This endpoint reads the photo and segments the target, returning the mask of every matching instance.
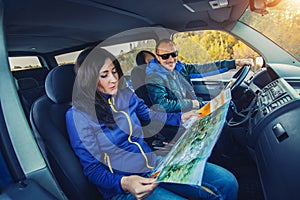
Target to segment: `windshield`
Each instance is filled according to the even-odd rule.
[[[251,12],[249,7],[240,19],[243,23],[247,24],[275,42],[276,44],[280,46],[292,55],[300,62],[300,47],[299,43],[300,37],[300,0],[282,0],[277,6],[269,8],[269,13],[263,16],[260,14],[253,12]]]

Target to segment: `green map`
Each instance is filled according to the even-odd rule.
[[[158,177],[158,182],[167,182],[188,184],[197,185],[201,185],[202,177],[205,164],[222,130],[226,117],[231,96],[230,95],[230,90],[225,90],[219,95],[207,104],[206,108],[200,109],[199,112],[204,109],[207,111],[207,107],[210,107],[209,111],[213,112],[206,113],[204,117],[198,118],[196,117],[185,123],[187,129],[184,133],[178,140],[153,173]]]

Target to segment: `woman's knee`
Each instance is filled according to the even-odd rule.
[[[231,172],[224,168],[217,165],[215,165],[211,163],[207,163],[205,169],[203,177],[203,181],[202,181],[204,185],[209,185],[216,190],[217,193],[225,199],[228,199],[233,200],[237,198],[238,190],[238,182],[236,178]]]

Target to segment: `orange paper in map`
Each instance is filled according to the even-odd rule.
[[[200,114],[199,118],[206,116],[220,107],[229,100],[230,100],[231,96],[230,90],[228,89],[221,92],[221,93],[206,104],[201,108],[198,111]]]

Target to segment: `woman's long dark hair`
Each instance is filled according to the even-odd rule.
[[[106,59],[109,58],[113,61],[113,63],[116,68],[119,78],[119,86],[124,85],[122,76],[124,76],[119,63],[117,59],[110,53],[106,50],[102,48],[98,47],[89,47],[81,52],[76,61],[75,70],[76,78],[73,91],[73,105],[79,109],[87,113],[95,119],[96,119],[100,122],[105,123],[108,127],[112,127],[115,123],[113,116],[109,108],[105,94],[98,91],[97,86],[99,79],[99,72],[101,68],[104,64]]]

